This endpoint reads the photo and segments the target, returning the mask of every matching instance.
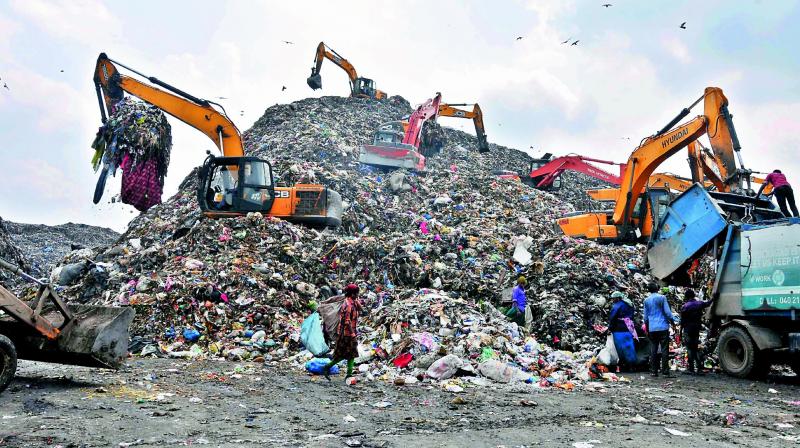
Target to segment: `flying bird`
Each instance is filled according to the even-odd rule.
[[[282,86],[282,87],[281,91],[285,91],[287,89],[286,86]]]
[[[228,99],[227,97],[223,97],[219,96],[221,97],[216,97],[217,99],[224,100]]]
[[[603,4],[602,6],[607,8],[612,6],[613,5],[609,3],[607,4]]]
[[[64,73],[64,70],[62,69],[59,71],[62,73]]]
[[[580,40],[578,40],[574,41],[571,45],[572,46],[577,46],[579,41]]]
[[[568,43],[571,39],[571,37],[566,40],[561,43],[564,44]]]
[[[5,87],[7,90],[11,90],[10,89],[5,82],[3,85],[4,89]]]
[[[282,42],[289,45],[293,45],[294,43],[289,41],[283,40]]]
[[[519,36],[515,39],[518,41],[523,39],[523,36]]]
[[[685,26],[687,22],[682,22],[682,24],[680,26],[681,29],[686,29],[686,26]]]

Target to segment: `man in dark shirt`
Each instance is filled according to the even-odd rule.
[[[702,320],[704,309],[710,305],[711,301],[703,301],[697,300],[695,292],[691,289],[688,289],[685,294],[685,302],[680,312],[683,341],[687,351],[688,362],[686,374],[694,374],[703,375],[703,366],[698,351],[699,339],[699,335],[702,325]]]

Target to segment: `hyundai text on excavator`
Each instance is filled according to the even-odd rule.
[[[439,116],[446,117],[455,117],[468,119],[472,119],[474,123],[476,135],[478,142],[478,146],[479,152],[484,153],[489,152],[489,146],[484,125],[482,111],[479,105],[475,102],[471,111],[460,109],[458,107],[468,106],[470,104],[439,104]]]
[[[709,137],[714,152],[725,168],[721,176],[728,192],[717,192],[711,193],[722,208],[734,216],[774,215],[774,206],[766,200],[749,197],[753,190],[749,188],[751,171],[744,169],[740,153],[740,146],[728,108],[728,102],[721,89],[710,86],[699,99],[683,110],[665,126],[652,136],[645,138],[629,157],[622,180],[619,194],[612,211],[590,212],[581,212],[563,217],[557,221],[565,235],[611,242],[627,242],[647,240],[665,212],[671,196],[666,188],[646,188],[649,178],[662,162],[706,133]],[[673,127],[689,114],[691,109],[702,101],[704,102],[704,113],[684,124]]]
[[[608,161],[586,157],[574,154],[553,158],[552,154],[547,153],[541,158],[532,160],[529,169],[529,175],[522,178],[524,182],[539,189],[547,190],[561,188],[560,175],[567,170],[579,172],[614,185],[620,185],[621,178],[627,165]],[[597,167],[590,162],[617,166],[619,174],[614,174]]]
[[[322,89],[322,82],[320,72],[323,60],[327,58],[346,72],[349,78],[351,93],[350,97],[357,97],[370,98],[378,100],[386,99],[387,95],[386,93],[375,88],[374,80],[358,76],[355,68],[351,63],[322,42],[320,42],[317,47],[315,54],[314,65],[311,70],[311,74],[307,79],[307,83],[313,90]]]
[[[438,114],[442,94],[437,93],[434,98],[428,100],[417,108],[410,116],[406,125],[403,121],[394,121],[381,125],[376,131],[371,145],[363,145],[359,155],[359,163],[385,168],[405,168],[424,172],[426,155],[420,149],[423,125],[427,120],[435,120]]]
[[[121,100],[126,92],[147,102],[202,132],[212,140],[223,155],[219,157],[209,154],[199,171],[197,199],[204,214],[210,217],[238,216],[252,212],[260,212],[270,216],[304,224],[335,227],[341,224],[342,204],[340,194],[321,185],[311,184],[300,184],[290,187],[277,187],[274,182],[272,168],[269,162],[258,158],[245,156],[241,136],[238,129],[225,113],[224,108],[210,101],[196,97],[155,78],[143,74],[107,57],[105,53],[101,53],[97,60],[94,78],[103,123],[107,121],[107,112],[113,111],[114,104]],[[164,90],[120,73],[116,65],[131,71]]]

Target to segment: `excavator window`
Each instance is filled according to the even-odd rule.
[[[204,210],[226,212],[246,213],[251,211],[268,212],[272,206],[275,196],[271,167],[266,161],[250,157],[219,157],[209,159],[201,170],[201,181],[205,186],[205,199]]]
[[[272,203],[273,195],[272,181],[269,167],[265,162],[259,161],[248,161],[243,164],[243,172],[244,182],[242,190],[242,199],[245,204],[253,207],[257,210],[262,210],[264,202]]]
[[[214,167],[213,171],[207,191],[207,200],[210,206],[214,209],[222,211],[232,210],[238,184],[238,175],[237,173],[238,165],[234,164],[232,165],[223,165]]]

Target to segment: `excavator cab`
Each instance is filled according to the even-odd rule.
[[[377,89],[375,86],[375,82],[371,79],[362,77],[357,77],[352,83],[352,89],[351,96],[356,97],[364,97],[378,100],[382,100],[386,98],[386,93]]]
[[[275,190],[271,165],[267,161],[254,157],[219,157],[209,156],[200,169],[198,175],[198,202],[203,212],[211,216],[238,215],[243,213],[254,212],[269,213],[275,200]]]

